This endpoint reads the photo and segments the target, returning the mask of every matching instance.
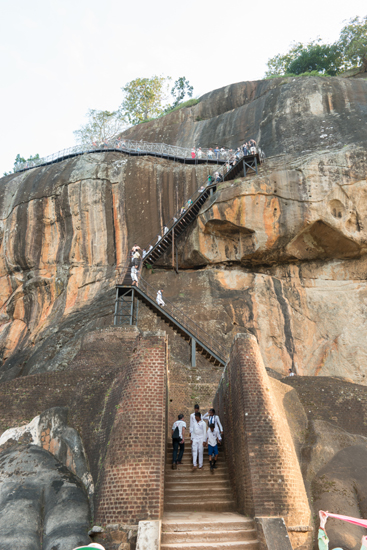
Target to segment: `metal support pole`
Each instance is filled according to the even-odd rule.
[[[135,324],[137,327],[138,323],[138,316],[139,300],[137,296],[136,301],[135,318]]]
[[[119,290],[120,289],[116,288],[116,299],[115,303],[114,318],[114,325],[117,325],[117,320],[118,306]]]
[[[175,265],[175,261],[174,248],[174,236],[175,230],[173,227],[172,232],[172,266],[174,270]]]
[[[192,367],[196,367],[196,341],[193,337],[191,340],[191,365]]]
[[[257,159],[256,155],[254,159],[255,161],[255,166],[256,174],[258,174],[257,161]]]
[[[178,275],[178,251],[176,246],[176,272]]]
[[[244,173],[244,177],[246,177],[246,163],[247,162],[243,161],[243,167]]]
[[[130,323],[128,324],[132,325],[133,323],[133,318],[134,302],[134,289],[132,289],[131,305],[130,314]]]
[[[210,188],[210,196],[213,196],[213,188]]]

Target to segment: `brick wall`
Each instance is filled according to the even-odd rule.
[[[223,421],[225,436],[225,451],[239,512],[253,516],[282,516],[289,527],[309,525],[311,519],[309,506],[299,465],[290,432],[286,419],[282,418],[275,401],[256,338],[250,334],[238,334],[233,343],[229,362],[225,370],[214,401],[214,406]],[[298,534],[295,547],[300,548],[305,544],[309,544],[309,535],[305,534],[302,541]]]
[[[166,354],[167,346],[165,333],[141,334],[136,327],[121,328],[111,327],[86,334],[81,350],[64,371],[45,373],[18,378],[0,385],[0,433],[9,428],[26,424],[36,416],[50,408],[58,406],[68,406],[68,424],[79,432],[82,438],[94,483],[96,487],[95,505],[100,523],[113,523],[125,526],[114,537],[123,535],[127,525],[135,524],[141,519],[160,516],[163,510],[163,484],[164,452],[166,429]],[[115,547],[107,544],[106,549]],[[111,491],[111,481],[115,486]]]
[[[143,342],[126,370],[124,383],[113,427],[101,480],[96,500],[96,522],[102,524],[112,524],[120,522],[135,524],[143,519],[159,519],[163,512],[164,476],[164,463],[166,439],[167,391],[167,343],[165,335],[157,336],[146,333]]]

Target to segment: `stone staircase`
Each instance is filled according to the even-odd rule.
[[[203,549],[212,550],[227,549],[238,550],[242,549],[253,550],[258,550],[259,546],[253,520],[235,512],[235,503],[230,485],[229,477],[223,450],[219,451],[217,467],[211,474],[206,449],[204,451],[204,469],[192,472],[191,449],[191,441],[185,441],[185,451],[182,465],[178,465],[178,470],[172,470],[172,442],[170,439],[167,446],[165,484],[165,510],[162,522],[161,550],[196,550]]]

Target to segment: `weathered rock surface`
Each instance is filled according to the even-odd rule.
[[[365,124],[367,113],[367,80],[348,80],[340,78],[308,77],[306,78],[288,78],[236,83],[206,94],[200,98],[200,103],[192,107],[176,111],[166,117],[131,128],[124,135],[133,139],[142,139],[146,141],[171,143],[183,146],[191,146],[212,147],[217,145],[234,148],[251,138],[257,141],[268,157],[281,154],[302,154],[320,149],[366,141]]]
[[[20,444],[0,453],[0,507],[1,511],[0,532],[0,550],[11,550],[19,548],[26,550],[50,550],[54,549],[67,550],[91,542],[87,534],[89,526],[89,511],[88,498],[83,486],[76,476],[50,453],[37,446]]]
[[[203,145],[213,145],[208,136],[225,145],[236,145],[245,137],[255,136],[269,155],[288,153],[268,160],[257,176],[223,184],[212,202],[205,204],[197,222],[179,244],[180,266],[187,271],[178,277],[171,272],[156,272],[147,278],[156,286],[164,286],[166,296],[180,305],[209,332],[228,345],[238,330],[248,329],[256,334],[267,365],[284,374],[290,366],[303,374],[340,375],[364,384],[363,367],[367,352],[365,333],[366,170],[365,135],[367,84],[364,80],[309,78],[236,84],[207,94],[198,105],[128,131],[134,137],[190,145],[194,137]],[[43,371],[66,369],[78,351],[83,333],[112,323],[115,268],[127,261],[129,248],[135,241],[145,246],[207,177],[209,166],[190,167],[160,159],[131,157],[115,153],[88,155],[2,179],[0,189],[0,351],[3,363],[0,372],[1,380]],[[172,264],[167,256],[161,266]]]

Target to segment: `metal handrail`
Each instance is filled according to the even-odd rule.
[[[180,325],[190,333],[197,340],[199,345],[201,343],[223,360],[227,360],[228,356],[228,350],[220,344],[185,313],[174,305],[171,301],[164,297],[163,298],[165,304],[163,307],[157,304],[157,294],[158,291],[143,278],[140,275],[138,285],[135,287],[158,305],[156,306],[159,307],[176,321],[178,325]],[[122,286],[125,279],[125,286],[132,286],[131,276],[129,276],[128,269],[132,269],[130,265],[119,266],[119,268],[124,270],[124,274],[116,286]]]
[[[232,150],[224,150],[223,148],[216,153],[213,148],[188,148],[170,145],[163,143],[154,143],[118,138],[115,138],[98,143],[76,145],[62,150],[47,156],[35,160],[18,163],[14,168],[14,172],[28,170],[41,165],[50,164],[57,161],[74,156],[90,153],[113,151],[125,152],[140,155],[153,154],[180,160],[188,159],[202,161],[213,161],[217,160],[221,164],[230,160],[232,154]],[[195,151],[195,156],[192,155]]]
[[[183,217],[189,212],[196,201],[205,191],[208,186],[214,186],[219,184],[224,181],[226,174],[231,171],[234,167],[240,163],[245,156],[242,150],[236,152],[236,154],[234,159],[228,164],[216,168],[216,169],[212,178],[212,184],[209,183],[209,176],[202,186],[196,191],[193,194],[176,213],[172,215],[171,223],[166,226],[168,230],[162,235],[160,241],[155,237],[145,246],[144,250],[148,256],[165,236],[166,234],[170,233],[173,228],[179,224]],[[257,149],[263,159],[263,153],[260,148]],[[182,212],[182,208],[186,209]],[[254,156],[252,154],[247,156]]]

